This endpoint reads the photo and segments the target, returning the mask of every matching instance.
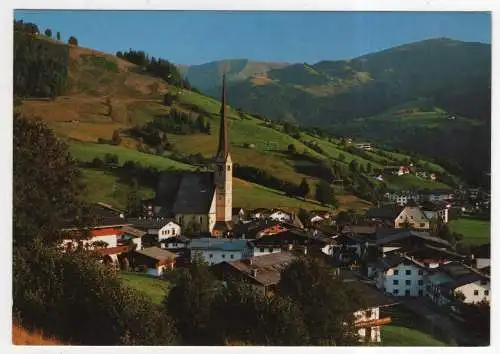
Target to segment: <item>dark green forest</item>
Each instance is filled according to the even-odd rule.
[[[68,47],[41,39],[26,31],[35,31],[31,25],[24,31],[14,31],[14,97],[54,98],[64,93],[66,88],[68,65]]]

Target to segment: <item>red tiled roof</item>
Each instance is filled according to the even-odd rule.
[[[105,228],[103,229],[95,229],[91,231],[91,232],[92,237],[105,236],[121,235],[121,231],[115,228]]]
[[[102,256],[110,255],[115,254],[119,254],[125,252],[129,249],[129,246],[115,246],[117,247],[112,247],[99,249],[95,250],[95,252]]]

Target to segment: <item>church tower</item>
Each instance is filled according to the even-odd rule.
[[[216,196],[216,221],[231,221],[232,217],[232,170],[233,166],[229,150],[229,141],[226,112],[226,91],[225,74],[223,74],[222,83],[222,92],[220,116],[220,125],[218,149],[215,158],[216,169],[215,174]]]

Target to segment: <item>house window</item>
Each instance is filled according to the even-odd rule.
[[[413,216],[411,216],[410,217],[413,221]]]
[[[397,289],[393,289],[393,293],[394,295],[398,295],[399,294],[399,290]]]
[[[213,258],[213,254],[209,254],[209,258]]]
[[[406,270],[405,273],[407,275],[411,275],[411,270]]]
[[[227,167],[227,171],[231,171],[231,167],[229,164]]]
[[[273,252],[273,248],[271,246],[269,249],[270,254],[271,253]]]
[[[405,285],[411,285],[411,280],[405,280]]]
[[[222,167],[223,166],[219,165],[217,167],[219,173],[223,172],[222,171]]]
[[[478,296],[479,295],[479,291],[478,290],[474,290],[474,296]]]
[[[489,290],[485,290],[484,293],[485,296],[488,296],[489,294]]]
[[[420,227],[425,227],[425,223],[420,223]]]
[[[399,270],[397,269],[394,270],[394,275],[399,275]]]
[[[423,290],[419,290],[418,293],[419,296],[423,296]]]
[[[423,270],[419,269],[421,270],[418,270],[418,275],[423,275]]]
[[[170,235],[170,230],[165,230],[167,231],[167,235]]]
[[[265,248],[260,248],[260,252],[263,253],[265,252]]]
[[[411,292],[410,294],[410,290],[406,290],[405,292],[405,296],[410,296]]]
[[[487,281],[483,279],[483,280],[480,281],[481,286],[482,285],[486,285],[487,283]]]
[[[234,255],[232,253],[230,256],[231,259],[234,259]]]
[[[419,286],[423,286],[423,280],[418,280],[418,284]]]
[[[225,259],[226,255],[225,257],[225,254],[222,254],[222,258]]]
[[[203,218],[204,217],[200,216],[200,221],[201,225],[203,222]]]
[[[399,280],[393,280],[393,285],[399,285]]]
[[[174,229],[172,229],[172,235],[176,235],[176,230]]]

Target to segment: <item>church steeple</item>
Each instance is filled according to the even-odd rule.
[[[232,217],[232,161],[229,150],[229,139],[226,112],[226,107],[227,103],[226,98],[226,89],[225,74],[223,74],[222,83],[222,92],[220,116],[220,125],[218,149],[215,158],[216,169],[215,174],[216,198],[216,221],[225,222],[231,221]]]
[[[229,142],[227,125],[226,108],[227,103],[226,100],[226,83],[225,72],[222,78],[222,94],[221,101],[220,118],[220,122],[219,139],[218,148],[216,156],[218,158],[222,157],[226,159],[229,153]]]

